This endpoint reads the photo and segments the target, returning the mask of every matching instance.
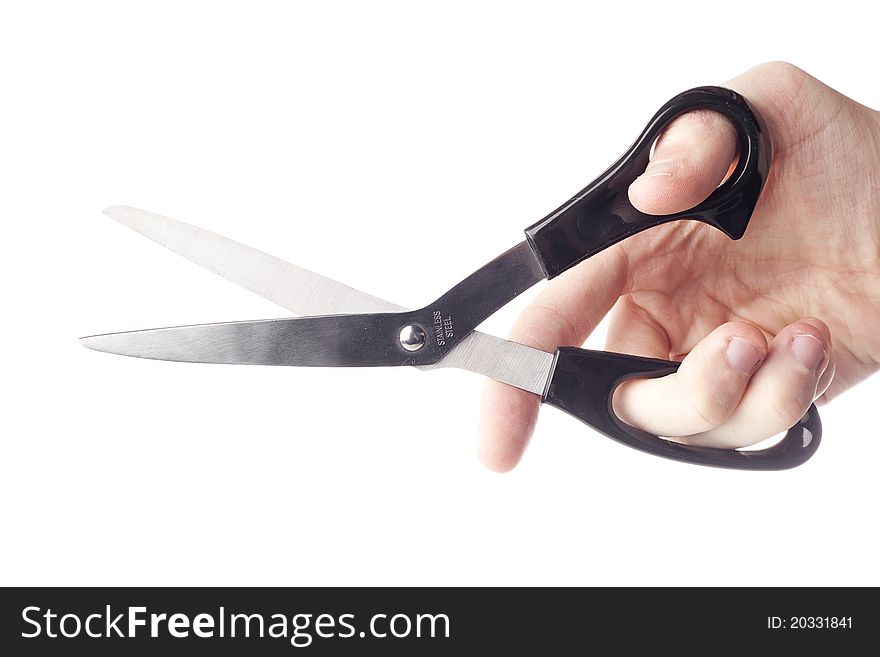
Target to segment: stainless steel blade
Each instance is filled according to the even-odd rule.
[[[115,333],[81,338],[85,346],[100,351],[142,358],[198,363],[328,367],[351,366],[385,366],[406,360],[407,354],[369,326],[369,320],[376,315],[332,315],[192,325]]]
[[[188,259],[295,313],[307,315],[367,312],[391,312],[404,310],[398,306],[219,235],[167,217],[125,206],[111,206],[104,211],[114,219]],[[474,331],[437,363],[420,367],[426,369],[450,367],[470,370],[537,394],[542,394],[552,366],[553,355],[524,345]],[[144,333],[134,332],[129,334],[112,334],[84,339],[86,347],[121,353],[134,347],[131,336]]]
[[[402,311],[407,309],[360,291],[214,233],[183,222],[139,209],[118,205],[105,208],[104,213],[113,219],[204,268],[298,315],[315,315]]]

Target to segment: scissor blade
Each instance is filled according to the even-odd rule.
[[[104,211],[110,217],[197,264],[297,314],[320,315],[340,313],[388,312],[401,311],[401,307],[217,234],[177,220],[127,206],[111,206]],[[542,394],[552,367],[553,355],[546,352],[480,332],[474,331],[439,362],[420,369],[457,368],[469,370],[536,394]],[[110,339],[83,338],[85,345],[102,350],[99,346],[124,345],[123,338]]]
[[[94,350],[135,357],[182,362],[282,366],[349,367],[403,365],[407,359],[406,351],[395,349],[374,315],[326,315],[305,317],[192,325],[96,335],[80,338],[84,345]]]
[[[108,216],[189,260],[257,294],[298,315],[320,315],[344,313],[393,312],[406,309],[358,290],[217,234],[183,222],[132,207],[116,205],[103,210]]]

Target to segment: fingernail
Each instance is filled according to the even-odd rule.
[[[662,160],[651,161],[646,170],[640,177],[643,178],[657,176],[672,176],[679,167],[679,161],[672,159],[660,159]]]
[[[815,336],[808,334],[796,334],[791,343],[791,348],[795,356],[801,364],[805,366],[808,370],[813,371],[823,362],[826,356],[826,352],[821,342]]]
[[[733,337],[729,342],[727,347],[726,354],[729,363],[735,368],[746,374],[752,374],[760,364],[763,358],[762,352],[751,342],[743,338],[737,337]]]

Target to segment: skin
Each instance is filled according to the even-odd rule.
[[[796,423],[813,401],[826,402],[880,368],[880,195],[880,114],[847,98],[789,63],[773,62],[752,69],[723,85],[742,93],[764,118],[774,146],[770,176],[744,238],[735,242],[699,222],[677,222],[646,231],[603,252],[554,279],[517,320],[510,338],[550,352],[560,345],[580,345],[609,310],[612,314],[606,346],[608,350],[683,361],[679,372],[661,379],[629,382],[618,389],[613,400],[616,413],[627,423],[686,443],[722,447],[743,447],[773,436]],[[703,110],[678,117],[658,140],[651,163],[629,190],[630,201],[643,212],[661,214],[682,211],[699,203],[723,180],[736,156],[735,130],[721,115]],[[492,471],[507,472],[518,463],[534,430],[540,404],[540,397],[490,380],[483,395],[477,446],[480,458]]]

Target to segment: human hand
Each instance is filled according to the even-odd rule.
[[[660,379],[632,381],[619,386],[613,401],[617,416],[636,427],[689,444],[733,448],[754,444],[794,425],[813,401],[826,401],[880,368],[880,194],[880,114],[845,97],[789,63],[773,62],[756,67],[723,85],[743,94],[764,118],[773,143],[771,173],[743,239],[734,242],[711,227],[693,221],[675,222],[645,231],[594,256],[553,280],[517,319],[510,339],[551,352],[559,345],[580,345],[613,306],[606,346],[607,350],[682,361],[679,372]],[[680,212],[701,202],[722,182],[736,156],[736,132],[721,114],[700,110],[678,117],[660,137],[646,172],[629,187],[630,202],[646,214]],[[508,471],[518,463],[535,426],[540,404],[538,396],[489,380],[483,395],[477,450],[483,462],[494,471]]]

